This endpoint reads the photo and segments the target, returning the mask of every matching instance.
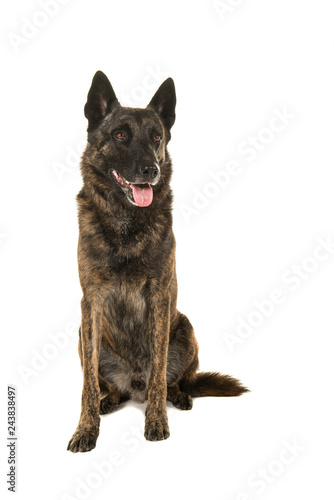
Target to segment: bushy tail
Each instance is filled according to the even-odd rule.
[[[195,374],[195,376],[192,380],[186,379],[182,379],[180,382],[180,389],[191,396],[196,397],[214,396],[219,397],[237,396],[250,391],[242,385],[240,381],[228,375],[223,375],[216,372],[200,372]]]

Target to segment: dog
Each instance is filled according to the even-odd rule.
[[[81,414],[77,428],[68,445],[68,450],[75,452],[87,452],[95,447],[99,431],[100,415],[110,414],[124,401],[131,399],[140,403],[147,401],[144,436],[151,442],[169,438],[166,399],[181,410],[191,410],[193,397],[212,396],[238,396],[248,390],[238,380],[226,375],[209,372],[198,372],[198,346],[191,323],[186,316],[177,310],[177,282],[175,264],[175,240],[172,227],[172,194],[170,185],[172,166],[167,148],[175,118],[176,94],[173,80],[169,78],[162,83],[146,108],[133,108],[121,106],[107,77],[99,70],[93,79],[84,110],[88,123],[88,142],[81,161],[83,186],[77,197],[79,229],[78,256],[78,268],[83,297],[81,303],[81,325],[79,331],[79,353],[83,374],[83,384]]]

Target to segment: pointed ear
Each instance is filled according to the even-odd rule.
[[[88,132],[96,128],[99,124],[110,111],[114,104],[119,104],[113,89],[108,79],[104,73],[100,71],[97,71],[94,76],[87,98],[87,102],[84,109],[84,113],[88,121]]]
[[[169,131],[173,125],[175,121],[175,114],[176,98],[174,82],[172,78],[169,78],[163,82],[155,94],[150,102],[147,107],[154,109],[159,115],[162,121]]]

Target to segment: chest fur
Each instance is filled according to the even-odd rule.
[[[115,344],[116,350],[122,350],[128,347],[129,349],[137,344],[143,344],[145,340],[145,327],[148,319],[149,307],[147,296],[147,286],[144,280],[133,279],[131,280],[124,280],[120,279],[114,281],[104,305],[104,313],[109,330]]]

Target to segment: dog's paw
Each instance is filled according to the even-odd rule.
[[[111,398],[107,396],[101,400],[100,403],[100,415],[105,415],[110,413],[114,411],[118,408],[119,405]]]
[[[191,410],[193,405],[192,397],[190,395],[181,392],[174,397],[176,398],[173,398],[172,403],[175,407],[181,410]]]
[[[146,420],[145,425],[145,432],[144,434],[146,439],[150,441],[160,441],[166,439],[170,436],[168,424],[168,422],[159,420],[149,421]]]
[[[92,431],[77,430],[72,437],[68,444],[67,450],[68,450],[74,453],[81,452],[86,452],[90,451],[95,448],[98,435],[98,431],[90,430]]]

